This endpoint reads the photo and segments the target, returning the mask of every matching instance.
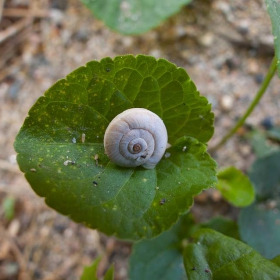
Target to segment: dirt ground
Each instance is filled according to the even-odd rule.
[[[98,20],[78,1],[19,0],[7,1],[7,5],[22,7],[34,2],[38,5],[42,13],[36,17],[23,35],[20,42],[0,43],[0,64],[4,57],[3,53],[8,50],[12,55],[0,69],[0,204],[9,198],[15,199],[15,213],[12,221],[5,220],[3,207],[0,207],[0,279],[42,279],[47,280],[70,279],[79,279],[84,265],[88,265],[99,255],[104,255],[98,272],[101,276],[113,261],[115,265],[115,279],[127,279],[128,260],[131,247],[129,243],[117,240],[75,223],[47,207],[42,199],[35,195],[16,165],[13,142],[30,108],[41,95],[56,81],[90,60],[99,60],[104,57],[125,54],[145,54],[167,59],[179,66],[185,68],[197,86],[198,90],[209,99],[215,114],[215,135],[208,145],[212,147],[243,113],[256,93],[266,73],[274,53],[270,22],[262,0],[238,0],[234,1],[220,0],[196,0],[157,28],[141,36],[123,36],[108,29],[102,22]],[[238,135],[229,140],[224,146],[213,155],[220,167],[233,165],[246,172],[254,159],[250,145],[243,137],[244,131],[240,130]],[[259,126],[264,119],[270,119],[276,124],[280,124],[280,100],[279,96],[280,80],[275,76],[262,100],[248,120],[248,125]],[[197,219],[204,221],[218,214],[235,218],[238,210],[224,202],[217,191],[211,190],[200,195],[196,200],[193,212]],[[0,31],[16,20],[4,16],[0,24]]]

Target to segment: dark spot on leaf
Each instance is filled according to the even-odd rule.
[[[207,273],[209,273],[211,271],[208,269],[203,270]]]
[[[163,198],[160,200],[160,205],[161,205],[165,204],[166,200],[167,199]]]
[[[95,181],[93,181],[94,186],[97,186],[99,184]]]
[[[110,72],[111,70],[112,69],[108,68],[107,67],[106,72]]]
[[[191,270],[195,271],[196,269],[196,267],[193,267]]]

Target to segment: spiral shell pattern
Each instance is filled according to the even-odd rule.
[[[105,152],[112,162],[120,166],[127,167],[134,167],[142,165],[145,169],[153,169],[163,156],[167,146],[167,130],[162,120],[155,114],[147,109],[139,108],[132,108],[134,109],[129,109],[116,116],[111,122],[105,131],[104,142]]]

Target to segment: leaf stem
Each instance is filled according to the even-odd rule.
[[[223,144],[227,142],[227,140],[233,136],[239,128],[243,125],[247,118],[251,113],[254,109],[264,94],[270,82],[276,71],[277,67],[277,59],[275,55],[271,63],[267,74],[257,93],[255,97],[252,101],[246,112],[244,114],[230,131],[213,147],[209,150],[214,151],[215,151],[220,148]]]

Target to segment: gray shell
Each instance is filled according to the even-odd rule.
[[[134,109],[129,109],[116,116],[111,122],[105,131],[104,142],[105,152],[112,162],[120,166],[127,167],[134,167],[142,165],[145,169],[153,169],[160,160],[165,152],[167,145],[167,130],[162,120],[155,114],[147,109],[139,108],[132,108]]]

